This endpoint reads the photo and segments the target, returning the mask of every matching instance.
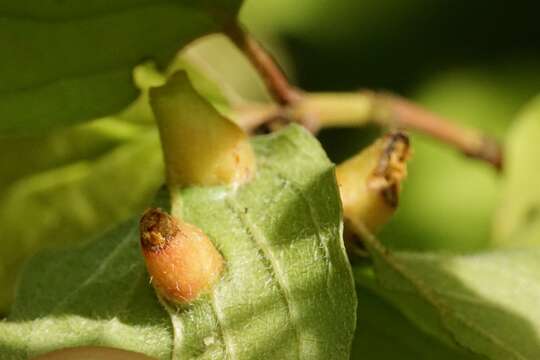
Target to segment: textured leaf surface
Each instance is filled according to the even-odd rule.
[[[135,98],[137,92],[132,80],[133,66],[152,58],[161,67],[167,64],[178,49],[190,41],[205,34],[219,30],[220,23],[233,16],[241,4],[239,0],[215,1],[164,1],[132,0],[79,2],[71,6],[52,0],[41,1],[26,0],[22,1],[1,2],[0,7],[0,93],[0,134],[37,132],[60,126],[103,116],[120,110]]]
[[[540,137],[540,97],[536,97],[524,110],[518,118],[510,134],[507,142],[505,166],[505,178],[506,182],[501,205],[494,223],[496,243],[503,245],[525,245],[540,244],[540,145],[539,141]]]
[[[468,350],[494,360],[529,359],[538,359],[540,355],[540,312],[537,305],[540,294],[540,250],[516,250],[496,251],[477,255],[461,256],[452,256],[403,253],[392,254],[381,246],[375,239],[370,239],[369,245],[375,264],[375,269],[380,285],[371,284],[381,295],[385,297],[397,307],[422,330],[448,344],[458,345]],[[357,272],[357,280],[368,285],[371,281]]]
[[[355,324],[356,302],[350,268],[341,239],[340,204],[333,173],[333,167],[316,141],[303,129],[293,126],[277,134],[256,138],[253,143],[257,154],[258,170],[255,180],[239,188],[188,188],[174,193],[172,211],[203,229],[226,258],[226,272],[212,293],[181,312],[160,305],[150,285],[139,249],[136,220],[78,249],[46,253],[33,259],[26,269],[13,311],[8,321],[0,324],[0,358],[16,359],[64,346],[99,344],[139,351],[163,359],[213,358],[256,359],[269,358],[348,359]]]

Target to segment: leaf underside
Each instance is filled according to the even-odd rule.
[[[350,268],[341,239],[340,203],[331,164],[318,144],[304,129],[292,126],[276,134],[255,138],[253,144],[257,154],[258,170],[253,181],[236,189],[223,187],[207,188],[189,188],[173,193],[171,211],[204,230],[226,258],[226,272],[211,293],[202,297],[186,309],[179,310],[168,305],[160,305],[149,281],[140,252],[136,219],[77,249],[46,252],[30,261],[23,276],[12,313],[8,321],[0,324],[0,359],[22,359],[61,347],[85,345],[104,345],[142,352],[161,359],[216,358],[251,359],[271,358],[348,359],[355,325],[356,301]]]

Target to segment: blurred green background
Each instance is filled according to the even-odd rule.
[[[479,128],[503,141],[508,128],[519,109],[540,90],[540,27],[538,21],[540,3],[533,1],[508,1],[378,0],[248,0],[241,13],[242,21],[276,56],[295,84],[307,90],[316,91],[356,90],[362,88],[385,89],[410,97],[437,113],[468,126]],[[0,311],[5,312],[12,296],[12,284],[25,258],[44,246],[61,246],[88,236],[127,217],[145,206],[162,181],[161,154],[144,94],[137,102],[120,114],[52,134],[0,139],[0,225],[3,241],[0,259],[0,299]],[[384,242],[394,248],[406,249],[469,252],[489,247],[493,213],[499,200],[501,177],[487,165],[464,157],[454,150],[423,136],[412,134],[414,152],[398,213],[381,235]],[[265,99],[264,90],[245,60],[226,42],[201,47],[189,56],[219,82],[225,81],[237,96],[252,99]],[[379,133],[379,129],[371,128],[324,131],[319,137],[334,160],[339,161],[362,148]],[[137,82],[143,87],[160,80],[158,74],[136,74]],[[214,88],[206,91],[218,107],[222,104]]]
[[[479,128],[503,141],[507,130],[519,109],[540,90],[540,28],[538,18],[540,3],[532,1],[395,0],[383,1],[372,0],[292,1],[249,1],[241,14],[251,30],[260,35],[279,40],[293,76],[301,87],[310,90],[351,90],[366,88],[390,90],[414,99],[435,112],[467,126]],[[492,169],[426,137],[413,134],[414,153],[398,213],[380,236],[391,246],[404,249],[474,251],[489,246],[492,216],[498,200],[500,177]],[[350,152],[366,144],[365,134],[357,130],[325,132],[321,138],[335,160],[342,160],[344,148],[336,149],[337,144],[347,144],[346,151]]]

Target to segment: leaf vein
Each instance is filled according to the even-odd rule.
[[[223,346],[225,355],[225,359],[233,358],[233,359],[237,356],[234,356],[233,351],[234,347],[228,335],[225,330],[225,327],[223,323],[223,318],[221,313],[221,309],[219,306],[215,296],[215,291],[210,296],[210,302],[211,306],[216,318],[216,321]]]
[[[495,335],[491,333],[487,330],[468,320],[450,307],[444,300],[439,297],[437,292],[429,286],[425,284],[423,280],[419,278],[413,273],[409,272],[403,264],[382,246],[380,242],[366,229],[364,225],[354,222],[354,225],[362,235],[364,241],[368,243],[372,250],[376,251],[382,259],[414,287],[423,298],[432,306],[437,310],[444,328],[455,342],[463,346],[468,347],[467,345],[459,341],[447,323],[448,319],[453,317],[464,325],[503,350],[518,359],[526,360],[526,357],[519,352],[513,349]]]
[[[177,345],[180,341],[181,336],[182,332],[182,322],[178,320],[177,315],[177,309],[172,308],[160,295],[156,293],[159,302],[163,307],[166,311],[169,317],[171,323],[172,331],[172,344],[170,354],[170,359],[173,360],[177,359],[176,353],[177,349]]]
[[[83,289],[88,286],[95,280],[99,278],[106,270],[108,266],[121,251],[127,243],[129,245],[131,239],[135,232],[138,228],[136,226],[132,226],[129,232],[119,241],[114,249],[101,263],[96,270],[91,273],[85,281],[83,281],[68,294],[67,293],[66,297],[50,310],[51,314],[57,311],[63,306],[71,299]],[[27,345],[25,349],[26,356],[29,356],[30,352],[30,347],[31,341],[27,341]],[[35,326],[32,326],[29,334],[28,335],[29,340],[34,336]]]
[[[232,198],[226,199],[226,204],[229,209],[238,219],[242,224],[245,232],[257,247],[262,257],[270,266],[273,271],[268,271],[271,277],[275,279],[279,291],[287,306],[287,311],[288,317],[291,321],[292,326],[294,330],[295,339],[298,345],[297,354],[297,358],[300,359],[302,353],[301,349],[300,330],[298,324],[298,320],[297,313],[291,298],[285,277],[282,270],[274,256],[268,248],[269,247],[265,236],[259,229],[257,225],[242,211],[242,207],[238,205],[237,201]]]
[[[315,214],[316,213],[313,206],[311,202],[304,194],[299,186],[289,179],[283,174],[274,169],[280,179],[293,190],[300,199],[304,202],[308,209],[309,215],[310,220],[315,229],[315,234],[320,245],[324,249],[325,262],[327,269],[325,273],[325,281],[326,283],[325,290],[329,299],[333,303],[335,303],[334,297],[330,290],[331,286],[331,282],[330,275],[332,273],[332,269],[330,259],[330,251],[328,245],[324,240],[321,235],[322,230],[318,219]]]

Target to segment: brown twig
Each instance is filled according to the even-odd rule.
[[[485,161],[489,163],[497,169],[501,170],[503,161],[503,157],[501,147],[495,140],[484,135],[476,131],[462,127],[455,123],[430,112],[419,106],[405,99],[391,95],[382,95],[385,106],[391,113],[389,121],[394,123],[395,126],[418,131],[429,135],[460,150],[467,156]]]
[[[287,118],[302,124],[314,133],[323,128],[334,127],[355,127],[364,125],[370,122],[389,127],[416,131],[428,135],[459,150],[467,156],[487,162],[498,170],[502,170],[503,162],[503,155],[501,147],[496,140],[474,130],[466,128],[430,112],[418,105],[397,96],[364,91],[360,93],[326,94],[311,94],[307,93],[299,100],[287,107],[264,104],[249,104],[237,109],[235,117],[245,130],[250,132],[262,125],[280,119]]]
[[[478,132],[467,129],[430,112],[411,102],[397,96],[372,92],[350,93],[302,94],[299,90],[290,85],[286,77],[270,54],[252,37],[237,24],[233,23],[224,30],[227,35],[248,58],[262,77],[269,91],[280,106],[256,106],[252,108],[254,118],[246,122],[248,129],[286,117],[300,123],[313,132],[328,126],[358,126],[371,121],[382,125],[415,130],[426,134],[458,149],[468,156],[488,162],[498,170],[502,168],[503,156],[499,144],[494,140]],[[245,115],[238,116],[245,119]]]
[[[272,56],[248,33],[237,23],[233,23],[225,29],[225,33],[248,58],[262,77],[268,89],[275,100],[279,105],[289,105],[300,99],[300,92],[290,85],[286,77]]]

